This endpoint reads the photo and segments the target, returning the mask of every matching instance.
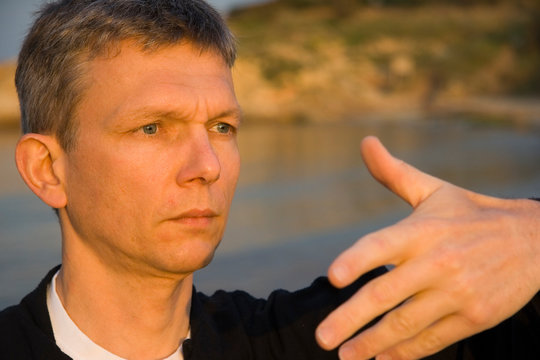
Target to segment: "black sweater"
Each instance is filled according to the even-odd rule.
[[[210,297],[194,291],[190,318],[191,336],[183,345],[185,359],[233,359],[237,360],[250,359],[337,359],[337,351],[328,352],[319,348],[315,341],[314,330],[321,320],[332,310],[352,295],[361,285],[382,273],[382,268],[362,276],[355,284],[341,290],[336,289],[329,284],[326,278],[319,278],[310,287],[294,292],[280,290],[274,291],[267,300],[257,299],[242,291],[229,292],[219,291]],[[64,360],[71,359],[56,346],[46,304],[46,289],[58,267],[55,267],[42,281],[37,288],[23,299],[20,304],[0,312],[0,359]],[[527,306],[511,318],[492,329],[454,345],[429,358],[439,359],[540,359],[540,302],[538,294]]]

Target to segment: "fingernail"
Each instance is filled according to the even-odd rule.
[[[340,360],[345,360],[354,359],[356,354],[355,349],[351,346],[347,346],[349,345],[345,344],[341,346],[338,352],[338,355]]]
[[[344,266],[339,265],[341,266],[336,266],[332,269],[333,277],[340,283],[345,283],[347,282],[348,274],[348,269]]]
[[[333,333],[330,328],[323,327],[321,327],[316,330],[316,336],[320,343],[324,345],[326,347],[331,347],[333,342]]]

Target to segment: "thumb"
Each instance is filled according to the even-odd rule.
[[[379,182],[408,203],[415,208],[423,201],[443,185],[443,181],[420,171],[407,163],[392,156],[382,144],[379,139],[373,136],[368,136],[361,142],[361,151],[362,157],[368,169],[373,177]]]

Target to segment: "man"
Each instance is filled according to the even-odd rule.
[[[327,352],[316,344],[315,327],[335,308],[318,330],[316,339],[327,350],[336,346],[379,315],[408,300],[342,348],[340,356],[366,358],[386,351],[405,358],[424,356],[512,316],[538,291],[537,263],[521,263],[516,272],[530,271],[515,301],[493,318],[465,329],[454,321],[446,332],[455,335],[416,351],[394,346],[402,341],[415,345],[414,336],[445,322],[429,321],[464,311],[474,294],[454,262],[434,262],[431,279],[418,275],[441,246],[434,240],[391,251],[392,231],[402,236],[407,232],[388,229],[364,239],[335,262],[328,273],[337,290],[322,278],[298,293],[274,292],[267,301],[257,300],[242,292],[217,292],[211,298],[193,291],[192,274],[210,262],[222,236],[240,167],[235,134],[242,121],[229,70],[235,59],[234,40],[216,12],[200,0],[65,0],[45,6],[21,49],[16,79],[22,110],[23,135],[17,146],[16,159],[21,176],[36,195],[57,211],[62,231],[62,266],[51,271],[32,294],[0,315],[1,346],[6,358],[21,359],[260,359],[319,359],[336,357],[336,352]],[[399,227],[422,237],[437,234],[444,224],[423,221],[422,216],[437,217],[445,208],[451,220],[460,218],[451,210],[479,202],[496,210],[498,205],[427,176],[393,159],[375,139],[367,139],[362,147],[365,159],[374,176],[417,208],[411,219]],[[530,212],[539,213],[538,204],[527,200],[503,206],[527,231],[527,255],[515,250],[513,258],[522,260],[539,252],[534,247],[536,221],[530,221]],[[412,306],[418,323],[397,330],[388,324],[394,314],[406,313]],[[450,279],[435,294],[420,300],[423,287],[446,277]],[[470,291],[441,305],[437,296],[447,289]],[[462,215],[476,232],[475,216],[480,212],[472,210]],[[535,350],[533,341],[525,337],[518,343],[524,351]],[[398,286],[394,295],[383,291],[385,279]],[[395,263],[398,267],[384,275],[378,265]],[[455,347],[441,355],[455,359]],[[475,355],[478,340],[466,346]],[[418,307],[434,309],[427,314],[418,314]],[[494,277],[489,267],[481,273]]]

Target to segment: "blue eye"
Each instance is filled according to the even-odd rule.
[[[142,131],[147,135],[153,135],[157,133],[158,128],[157,124],[147,124],[149,125],[145,125],[142,127]]]
[[[232,130],[232,126],[226,123],[220,123],[216,125],[216,128],[217,132],[224,134],[227,134],[231,132]]]

